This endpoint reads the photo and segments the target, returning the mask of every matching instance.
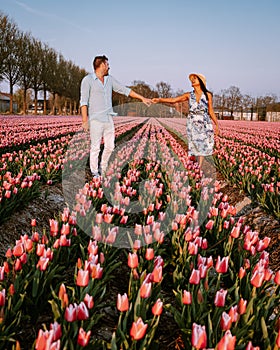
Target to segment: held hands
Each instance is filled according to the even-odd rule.
[[[160,98],[153,98],[152,101],[152,103],[159,103],[160,102]]]
[[[143,97],[142,102],[149,107],[152,103],[152,100],[148,98]]]

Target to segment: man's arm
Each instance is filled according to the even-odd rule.
[[[89,129],[88,114],[88,110],[87,105],[83,105],[82,107],[81,105],[82,122],[82,126],[85,131],[88,131]]]
[[[81,85],[80,102],[80,106],[82,117],[82,126],[85,131],[88,131],[89,129],[88,116],[88,108],[89,92],[90,88],[89,85],[89,81],[88,76],[85,76],[82,80]]]
[[[138,99],[142,101],[142,102],[148,106],[150,106],[152,103],[151,99],[146,98],[132,90],[131,90],[129,94],[130,97]]]

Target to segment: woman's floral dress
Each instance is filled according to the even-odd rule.
[[[195,91],[190,92],[189,107],[189,113],[187,117],[187,127],[188,147],[190,155],[201,156],[205,156],[212,155],[214,144],[214,134],[212,122],[210,117],[208,113],[208,102],[205,95],[203,93],[199,102],[196,101]]]

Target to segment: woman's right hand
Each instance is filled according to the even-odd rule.
[[[160,101],[160,99],[158,98],[153,98],[152,101],[154,103],[159,103]]]

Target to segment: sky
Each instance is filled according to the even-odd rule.
[[[201,73],[206,76],[208,89],[215,93],[233,86],[238,87],[242,94],[248,94],[254,97],[275,94],[280,101],[280,66],[279,62],[280,52],[280,0],[137,0],[82,0],[78,1],[60,0],[0,0],[0,11],[9,16],[18,26],[20,30],[30,33],[36,38],[52,47],[66,59],[91,73],[93,57],[104,54],[109,58],[110,74],[125,85],[129,85],[135,80],[140,80],[154,88],[158,82],[163,81],[171,85],[174,93],[180,90],[189,91],[191,87],[188,77],[191,72]],[[3,92],[3,83],[0,87]]]

